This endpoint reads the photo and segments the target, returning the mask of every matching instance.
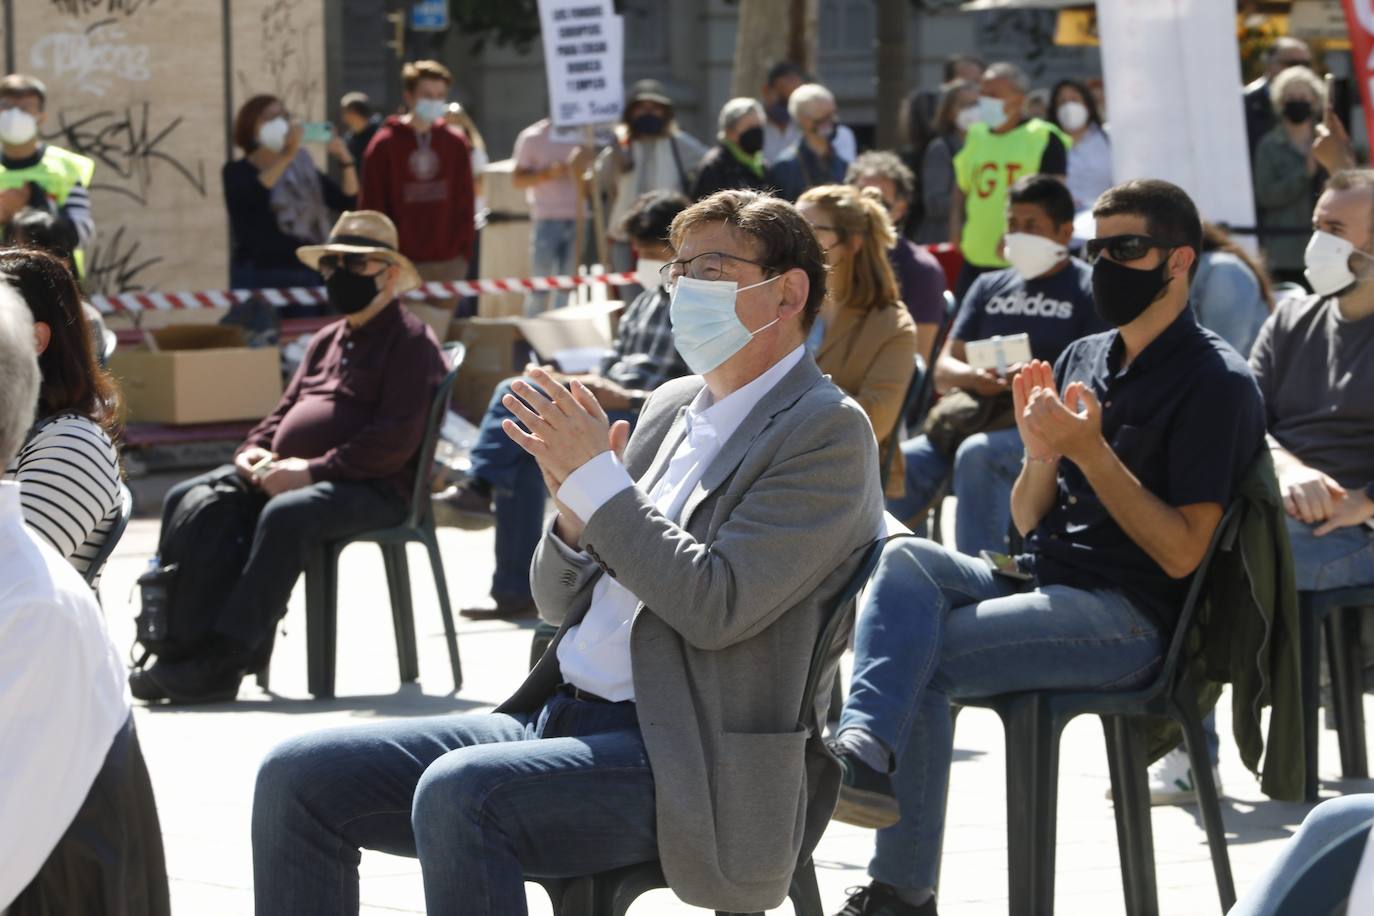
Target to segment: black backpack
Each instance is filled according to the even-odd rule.
[[[138,578],[142,606],[136,618],[136,642],[144,651],[136,663],[140,668],[151,654],[170,662],[192,655],[207,639],[211,628],[245,566],[251,546],[257,519],[266,499],[265,495],[249,489],[238,476],[227,476],[191,487],[180,501],[160,534],[158,565]]]

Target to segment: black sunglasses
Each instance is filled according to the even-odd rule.
[[[1085,243],[1085,252],[1089,262],[1095,262],[1105,250],[1113,260],[1119,262],[1133,261],[1143,257],[1153,248],[1170,249],[1177,246],[1146,235],[1136,234],[1124,234],[1113,236],[1090,239]]]
[[[349,272],[357,274],[364,274],[369,264],[373,260],[369,255],[360,253],[350,253],[348,254],[326,254],[321,256],[318,262],[318,269],[322,272],[332,272],[342,267]]]

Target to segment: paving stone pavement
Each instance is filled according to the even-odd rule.
[[[174,908],[180,916],[234,916],[252,913],[252,875],[249,826],[253,781],[258,761],[275,742],[306,731],[381,718],[486,710],[506,697],[520,681],[526,666],[533,623],[458,622],[465,687],[454,697],[437,603],[427,564],[417,547],[411,557],[421,681],[399,686],[382,563],[375,547],[356,545],[347,550],[341,570],[337,699],[320,702],[310,699],[306,687],[303,591],[295,590],[273,660],[271,696],[246,680],[236,703],[192,708],[138,708],[137,722],[161,811]],[[939,909],[947,916],[989,916],[1008,913],[1006,882],[1004,756],[1000,725],[991,712],[969,710],[959,717]],[[1109,780],[1099,723],[1084,717],[1070,724],[1064,735],[1061,756],[1057,890],[1059,914],[1110,916],[1124,912],[1111,804],[1103,798]],[[1224,697],[1220,708],[1225,819],[1237,887],[1243,895],[1301,821],[1309,806],[1266,801],[1237,756],[1229,736],[1229,701]],[[1192,807],[1155,808],[1153,823],[1161,911],[1169,916],[1213,916],[1220,912],[1200,820]],[[106,570],[101,589],[111,635],[121,649],[133,641],[134,582],[156,547],[157,521],[135,520]],[[365,851],[361,869],[364,914],[419,913],[425,911],[417,862]],[[866,882],[864,869],[872,849],[871,832],[835,823],[815,854],[827,914],[840,910],[847,887]],[[492,569],[492,533],[443,529],[440,536],[455,608],[484,601]],[[1374,790],[1374,782],[1336,782],[1338,759],[1334,732],[1322,732],[1324,795]],[[698,912],[662,890],[646,896],[630,911],[636,916]],[[530,913],[547,916],[550,906],[538,887],[528,889]]]

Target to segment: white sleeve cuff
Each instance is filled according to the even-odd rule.
[[[633,486],[633,481],[614,452],[608,449],[580,466],[568,476],[558,490],[557,498],[575,514],[585,524],[601,506],[624,489]]]

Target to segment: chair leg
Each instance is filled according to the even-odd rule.
[[[336,645],[337,639],[337,569],[338,551],[333,544],[323,544],[317,548],[307,567],[306,578],[308,690],[316,699],[332,698],[334,694]]]
[[[413,683],[419,676],[419,671],[409,570],[405,543],[390,543],[381,545],[391,599],[391,607],[397,650],[399,678],[402,683]]]
[[[1218,791],[1214,779],[1207,743],[1193,690],[1188,686],[1180,694],[1175,705],[1175,718],[1183,727],[1185,743],[1197,789],[1199,808],[1206,834],[1222,911],[1227,912],[1235,905],[1236,897]]]
[[[1331,673],[1333,704],[1336,716],[1342,771],[1345,779],[1363,779],[1368,777],[1367,755],[1363,711],[1363,662],[1361,648],[1361,608],[1336,608],[1328,615],[1325,622],[1328,664]]]
[[[845,693],[842,681],[842,669],[837,663],[835,671],[827,717],[828,723],[835,725],[839,724],[845,701]]]
[[[1126,909],[1128,916],[1158,916],[1158,907],[1149,792],[1142,738],[1134,719],[1122,716],[1101,716],[1105,734]]]
[[[450,661],[455,693],[462,689],[462,677],[461,664],[457,646],[455,625],[442,561],[436,536],[431,523],[426,533],[425,544],[434,576],[436,590],[440,607]]]
[[[1002,711],[1006,733],[1008,824],[1008,890],[1017,912],[1030,916],[1052,916],[1054,905],[1055,858],[1059,740],[1062,727],[1041,695],[1030,694],[1011,699]]]
[[[1319,691],[1320,652],[1319,630],[1323,627],[1315,609],[1305,593],[1300,598],[1299,621],[1301,662],[1300,671],[1305,768],[1304,787],[1305,801],[1316,802],[1319,792],[1318,757],[1318,719],[1320,714]]]
[[[794,916],[825,916],[821,899],[813,860],[809,859],[794,872],[789,893],[793,906]]]
[[[557,899],[553,900],[553,892],[550,893],[554,916],[594,916],[597,912],[594,901],[595,887],[594,880],[590,877],[578,877],[561,882]]]

